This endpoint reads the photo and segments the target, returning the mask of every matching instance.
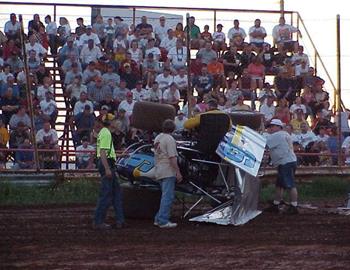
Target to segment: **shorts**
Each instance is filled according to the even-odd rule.
[[[298,41],[286,41],[288,42],[283,42],[283,48],[284,50],[293,51],[294,49],[294,47],[297,42]]]
[[[295,181],[294,181],[296,166],[297,163],[295,162],[291,162],[281,165],[278,166],[278,172],[277,177],[276,186],[279,187],[286,189],[290,189],[295,187]]]

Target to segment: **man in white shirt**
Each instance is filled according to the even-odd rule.
[[[58,138],[56,130],[52,129],[51,128],[50,124],[48,121],[43,124],[43,129],[39,130],[36,135],[36,140],[38,144],[43,144],[47,142],[52,145],[57,145],[58,141]]]
[[[53,99],[52,93],[48,91],[45,94],[45,99],[43,99],[40,103],[40,107],[43,114],[49,117],[51,125],[54,126],[58,114],[57,105],[55,101]]]
[[[273,103],[274,101],[274,97],[269,95],[268,97],[267,95],[266,103],[262,104],[260,107],[260,113],[262,113],[264,115],[265,123],[269,122],[274,116],[275,114],[275,107]]]
[[[183,67],[179,69],[178,75],[175,76],[173,81],[176,83],[177,87],[179,90],[182,96],[185,96],[187,92],[188,82],[188,77],[186,73],[186,71],[184,67]]]
[[[174,68],[176,70],[181,69],[179,68],[185,67],[187,60],[187,47],[183,46],[183,42],[181,39],[177,39],[176,42],[176,46],[171,48],[168,52],[168,54],[167,56],[170,62],[171,62],[172,68]]]
[[[154,30],[155,36],[155,37],[158,41],[159,44],[167,35],[167,32],[169,28],[169,27],[166,26],[166,22],[165,15],[164,17],[163,15],[159,17],[159,25],[155,26]]]
[[[236,46],[240,46],[243,44],[244,40],[246,37],[247,36],[245,31],[243,28],[239,27],[239,20],[235,19],[233,23],[234,23],[234,27],[230,28],[228,34],[228,38],[230,41],[230,45],[231,43],[234,44]]]
[[[35,35],[31,35],[29,38],[29,43],[26,44],[25,47],[27,55],[29,56],[29,52],[32,50],[34,50],[36,53],[37,60],[41,61],[41,60],[47,56],[47,51],[41,44],[36,41],[36,39]]]
[[[350,163],[350,136],[346,137],[342,144],[342,146],[341,146],[346,158],[345,162],[348,166]]]
[[[83,112],[85,109],[85,107],[86,105],[90,107],[90,112],[92,113],[94,112],[93,107],[93,103],[89,100],[87,98],[87,93],[85,92],[81,92],[80,97],[80,99],[76,102],[74,106],[74,110],[73,112],[74,116],[78,115],[78,114]]]
[[[154,82],[152,86],[148,91],[149,91],[149,100],[152,102],[160,103],[162,100],[163,94],[161,90],[159,88],[159,84],[156,82]]]
[[[176,82],[175,84],[174,82],[170,84],[170,87],[163,92],[163,103],[169,104],[175,106],[173,107],[178,108],[178,104],[180,99],[180,93],[177,87]]]
[[[97,34],[96,34],[92,32],[92,26],[90,25],[89,24],[86,28],[86,33],[80,36],[79,41],[79,47],[83,47],[83,46],[88,44],[88,42],[91,38],[94,42],[94,45],[99,46],[101,45],[100,40]]]
[[[145,101],[149,100],[149,95],[147,90],[143,88],[142,87],[143,82],[142,81],[138,81],[135,88],[131,90],[131,91],[133,95],[133,99],[137,102],[138,101]]]
[[[155,40],[154,38],[150,38],[148,41],[147,46],[145,51],[145,55],[149,55],[149,53],[152,53],[153,54],[155,59],[157,60],[161,59],[160,58],[161,53],[159,48],[157,47],[155,47]]]
[[[307,123],[302,123],[301,126],[301,130],[300,134],[297,135],[298,141],[303,147],[305,149],[309,143],[317,141],[317,137],[309,128]]]
[[[181,110],[179,110],[177,116],[176,116],[174,121],[175,123],[175,132],[182,132],[184,129],[184,123],[186,122],[187,118],[185,116],[183,111]]]
[[[133,99],[133,93],[131,92],[127,92],[126,95],[126,100],[123,100],[119,105],[118,110],[122,109],[124,110],[127,117],[130,117],[132,114],[133,108],[135,104],[135,101]]]
[[[298,65],[305,61],[307,68],[309,67],[309,57],[308,55],[304,53],[304,47],[302,46],[298,46],[298,52],[293,54],[291,60],[294,65]]]
[[[48,92],[52,92],[50,93],[54,94],[54,90],[52,86],[52,79],[49,77],[44,77],[43,81],[43,85],[39,86],[37,89],[37,96],[40,101],[44,99],[45,97],[45,93]]]
[[[99,58],[100,58],[103,56],[100,48],[96,46],[94,46],[94,42],[91,38],[89,41],[88,39],[88,44],[83,46],[83,47],[80,54],[80,58],[82,62],[83,66],[83,68],[87,66],[90,62],[94,62],[97,63]]]
[[[157,75],[157,76],[155,81],[158,82],[159,86],[159,89],[163,92],[167,89],[168,89],[170,85],[173,81],[174,78],[173,77],[170,73],[170,69],[166,68],[165,67],[163,73]]]
[[[265,28],[261,26],[261,21],[260,19],[256,19],[253,26],[249,29],[250,44],[252,45],[254,50],[257,51],[257,49],[263,48],[262,47],[264,43],[264,38],[267,36]]]
[[[283,46],[284,49],[297,51],[298,47],[298,43],[297,41],[293,41],[292,36],[293,33],[299,33],[299,35],[301,35],[300,31],[295,27],[285,23],[285,19],[284,17],[280,17],[279,22],[279,24],[274,27],[272,33],[273,38],[274,42],[277,46]]]
[[[8,39],[12,39],[14,40],[19,39],[20,24],[17,20],[16,15],[15,13],[11,13],[10,16],[10,20],[6,22],[4,28],[4,32]]]
[[[91,169],[95,168],[95,166],[93,162],[94,160],[94,153],[95,149],[91,144],[90,146],[89,141],[87,137],[83,137],[82,140],[82,144],[77,147],[76,150],[76,164],[79,170],[80,169]]]
[[[162,40],[160,44],[160,47],[165,49],[168,52],[173,48],[176,46],[176,42],[177,40],[174,36],[174,31],[172,29],[168,29],[167,34]]]
[[[51,50],[51,54],[56,55],[57,53],[57,26],[55,22],[51,20],[51,16],[49,15],[48,14],[45,18],[45,23],[47,24],[46,28],[46,32],[48,36],[50,49]]]

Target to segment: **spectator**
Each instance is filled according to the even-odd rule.
[[[145,101],[149,100],[149,94],[147,90],[142,87],[143,86],[143,82],[142,81],[138,81],[135,88],[131,90],[132,94],[133,94],[133,98],[136,102],[141,101]]]
[[[13,95],[13,91],[12,88],[8,88],[4,94],[4,95],[0,100],[0,105],[2,112],[2,119],[5,125],[7,125],[9,122],[12,115],[16,113],[16,112],[19,108],[19,100]]]
[[[70,99],[70,103],[73,108],[75,104],[79,98],[81,93],[83,92],[87,92],[87,87],[81,83],[82,79],[81,75],[76,75],[78,76],[75,76],[71,84],[68,85],[66,89],[65,93]]]
[[[86,69],[84,70],[82,80],[83,84],[87,85],[87,86],[94,83],[94,82],[97,77],[101,77],[101,72],[97,69],[96,68],[96,63],[92,61],[91,61]]]
[[[74,116],[74,118],[75,124],[77,129],[74,138],[75,136],[75,142],[76,144],[80,144],[83,137],[88,137],[92,131],[94,125],[95,117],[93,113],[92,114],[90,105],[86,104],[83,111]]]
[[[234,111],[251,111],[251,109],[249,105],[244,104],[244,96],[240,95],[242,96],[239,96],[237,100],[237,104],[233,106],[231,110]]]
[[[213,60],[213,59],[217,59],[217,54],[212,48],[212,46],[210,42],[206,42],[205,44],[205,48],[200,49],[197,54],[201,56],[201,59],[203,64],[207,64]]]
[[[166,89],[163,93],[163,103],[169,104],[174,106],[176,110],[179,110],[179,105],[178,105],[180,98],[180,93],[177,87],[176,83],[172,82],[170,85],[169,89]]]
[[[178,133],[182,132],[184,129],[184,124],[188,118],[186,117],[185,116],[183,111],[181,110],[179,110],[176,117],[175,118],[174,122],[175,124],[175,132]]]
[[[112,93],[108,93],[100,103],[100,107],[107,107],[108,112],[111,113],[115,113],[113,112],[117,111],[118,107],[119,104],[114,101]]]
[[[6,79],[2,85],[1,89],[0,90],[1,95],[3,95],[9,87],[10,88],[11,88],[14,96],[19,97],[20,95],[20,88],[18,84],[16,82],[15,84],[15,79],[13,75],[10,73],[5,77]]]
[[[242,71],[241,70],[241,56],[237,51],[237,47],[233,46],[230,46],[228,50],[228,51],[225,52],[222,58],[223,58],[223,61],[225,73],[225,74],[227,77],[230,72],[233,72],[237,77],[241,75]]]
[[[10,120],[9,122],[10,130],[13,130],[17,129],[19,123],[25,124],[24,125],[27,130],[30,129],[31,125],[31,123],[30,118],[26,112],[26,108],[23,106],[21,106],[16,113],[12,115]]]
[[[167,29],[169,29],[166,25],[166,19],[163,15],[159,17],[159,25],[156,25],[154,31],[155,37],[157,41],[158,45],[159,44],[164,40],[162,39],[166,38],[169,30]]]
[[[152,85],[152,87],[148,90],[149,94],[149,100],[152,102],[160,103],[162,100],[163,95],[161,89],[160,91],[158,82],[154,82]]]
[[[127,91],[131,91],[126,87],[126,81],[122,79],[120,82],[119,86],[115,87],[113,91],[113,95],[112,96],[115,101],[115,102],[119,104],[122,100],[125,100]]]
[[[9,142],[10,136],[10,135],[2,119],[0,117],[0,169],[2,169],[6,168],[6,164],[8,157],[8,155],[9,153],[5,151],[1,151],[7,149],[7,143]]]
[[[3,47],[3,60],[5,61],[9,59],[13,54],[20,56],[21,55],[21,51],[19,47],[16,45],[15,40],[9,38]],[[2,66],[1,64],[0,66]]]
[[[308,55],[304,53],[304,47],[299,45],[298,48],[297,52],[294,52],[291,58],[291,60],[294,65],[298,65],[302,63],[303,61],[306,65],[308,69],[309,65],[309,57]]]
[[[82,72],[82,67],[78,57],[75,53],[74,54],[73,52],[69,54],[69,58],[65,60],[61,66],[61,68],[64,74],[65,74],[72,70],[74,64],[75,65],[76,65],[79,72]]]
[[[30,50],[28,56],[28,67],[30,72],[34,74],[38,71],[40,64],[40,59],[38,59],[37,55],[35,50]]]
[[[94,108],[100,108],[100,104],[105,98],[107,94],[111,94],[112,96],[112,89],[108,86],[104,84],[101,77],[96,77],[95,80],[95,82],[90,84],[88,87],[88,94],[89,100],[91,100],[93,102],[94,106]]]
[[[172,47],[168,52],[167,56],[172,68],[176,71],[180,69],[180,68],[184,68],[187,62],[187,47],[183,46],[183,42],[181,39],[177,39],[176,42],[175,47]]]
[[[58,38],[59,42],[61,45],[65,44],[67,40],[71,34],[71,28],[68,21],[66,17],[60,17],[59,20],[59,24],[60,24],[57,31],[58,31]]]
[[[230,87],[227,90],[225,94],[227,101],[230,105],[236,105],[239,96],[243,95],[242,91],[238,88],[238,84],[237,80],[233,80],[231,83]]]
[[[116,120],[120,122],[121,123],[120,128],[119,128],[121,132],[127,136],[129,132],[130,128],[130,121],[128,116],[126,116],[126,110],[125,112],[124,108],[119,108],[116,118]]]
[[[44,27],[44,25],[40,20],[40,18],[38,14],[34,14],[33,16],[33,20],[29,21],[28,26],[28,36],[32,36],[31,35],[36,33],[39,32],[39,28],[42,27]]]
[[[20,29],[21,27],[19,21],[17,21],[17,18],[15,13],[11,13],[10,16],[10,20],[6,22],[4,28],[4,32],[6,36],[10,41],[10,39],[14,40],[19,41],[20,33]]]
[[[234,25],[235,26],[228,30],[228,38],[230,41],[230,46],[232,45],[238,47],[238,48],[242,48],[242,46],[246,37],[247,36],[245,31],[243,28],[239,27],[239,20],[235,19],[233,22]]]
[[[29,138],[25,138],[22,144],[20,144],[18,148],[24,150],[16,151],[16,154],[15,163],[12,169],[18,170],[23,169],[35,169],[34,152],[33,146]],[[28,151],[31,150],[33,151]]]
[[[295,101],[296,102],[292,104],[290,108],[290,112],[293,114],[295,113],[297,109],[301,109],[303,111],[304,115],[307,113],[306,107],[303,103],[302,105],[302,98],[300,97],[296,97]]]
[[[177,38],[175,37],[174,32],[172,29],[168,29],[167,31],[167,35],[164,37],[162,39],[159,46],[161,49],[161,53],[165,55],[165,57],[161,57],[164,61],[164,58],[166,60],[166,56],[172,48],[176,47]],[[182,41],[181,43],[181,48],[182,46]]]
[[[301,35],[300,31],[297,28],[285,23],[285,19],[284,17],[280,17],[279,22],[279,24],[274,27],[272,33],[273,38],[274,42],[277,46],[281,46],[285,49],[292,51],[297,51],[298,49],[298,43],[297,41],[293,41],[292,36],[292,34],[297,32],[300,36]]]
[[[149,34],[153,32],[153,28],[151,24],[148,24],[146,16],[142,16],[141,19],[141,23],[136,26],[136,31],[137,29],[140,33],[140,37],[143,38],[147,37]]]
[[[82,140],[82,144],[76,148],[76,164],[78,169],[93,169],[95,168],[94,159],[94,154],[95,148],[91,145],[89,143],[88,137],[83,137]]]
[[[171,73],[170,69],[166,68],[165,67],[163,73],[158,75],[155,80],[159,85],[159,89],[163,92],[171,86],[169,85],[173,82],[174,78],[171,74]]]
[[[30,138],[30,134],[29,133],[28,128],[23,122],[19,122],[14,130],[11,131],[10,136],[9,147],[15,149],[19,147],[25,140]]]
[[[138,66],[142,63],[143,59],[143,55],[141,49],[138,48],[138,44],[137,40],[132,40],[129,48],[128,51],[131,55],[131,59],[136,62]]]
[[[136,84],[136,83],[139,79],[139,75],[133,71],[130,64],[129,63],[125,63],[123,67],[124,67],[125,71],[120,73],[120,75],[121,79],[125,80],[127,85],[128,90],[129,89],[131,89],[135,88]]]
[[[227,47],[226,41],[226,37],[224,32],[222,32],[223,25],[222,24],[218,24],[217,26],[217,30],[214,32],[212,36],[213,40],[213,48],[214,50],[219,52],[220,50],[225,51],[226,51]]]
[[[126,49],[128,48],[128,44],[127,40],[125,36],[121,34],[117,35],[113,43],[112,49],[113,47],[113,52],[116,53],[121,49]]]
[[[121,35],[119,34],[126,35],[128,32],[128,25],[122,21],[124,21],[120,16],[116,16],[115,15],[114,20],[115,36]]]
[[[256,19],[254,23],[254,26],[250,27],[249,31],[250,43],[251,44],[254,51],[258,52],[262,49],[264,42],[265,37],[267,36],[265,28],[261,26],[261,21],[260,19]]]
[[[154,38],[150,38],[149,40],[148,38],[148,41],[145,52],[145,55],[150,55],[148,54],[152,53],[155,59],[158,60],[160,59],[161,53],[159,48],[157,47],[155,47],[155,40]]]
[[[115,39],[115,30],[113,24],[113,20],[112,18],[108,18],[107,23],[104,28],[105,37],[104,46],[105,50],[108,52],[114,51],[113,50],[113,43]]]
[[[40,103],[40,107],[43,113],[43,114],[47,116],[52,127],[54,127],[58,115],[58,111],[56,102],[53,99],[52,93],[48,91],[45,94],[45,99],[43,99]]]
[[[194,78],[193,85],[197,92],[200,97],[203,97],[204,94],[208,93],[212,90],[213,84],[213,80],[212,76],[208,73],[207,66],[203,64],[202,68],[201,69],[201,73],[199,76],[195,76]]]
[[[131,92],[127,92],[126,96],[126,100],[123,100],[119,105],[118,110],[120,111],[122,108],[125,112],[126,116],[130,118],[130,117],[132,114],[133,108],[135,104],[135,101],[133,99],[133,93]]]
[[[198,49],[200,46],[200,33],[201,35],[200,28],[196,25],[195,24],[195,18],[196,17],[193,16],[189,17],[189,27],[190,43],[191,49]],[[186,26],[184,30],[185,33],[187,33],[187,30],[188,26]]]
[[[79,39],[83,34],[87,33],[86,32],[86,26],[84,24],[84,19],[80,17],[76,19],[77,25],[78,25],[75,29],[75,33]]]
[[[120,81],[120,76],[116,73],[114,72],[114,68],[111,64],[107,65],[107,72],[102,75],[102,79],[104,84],[112,88],[113,89],[117,86],[119,85]]]
[[[33,35],[32,34],[29,38],[29,43],[26,43],[25,45],[25,49],[28,56],[30,52],[30,51],[34,50],[36,52],[36,56],[37,60],[41,61],[42,59],[47,57],[47,51],[41,44],[37,42],[35,36]]]
[[[300,125],[300,132],[301,133],[297,134],[297,138],[300,145],[305,149],[311,142],[315,142],[317,141],[317,137],[309,128],[308,124],[305,122]]]
[[[323,126],[322,125],[319,129],[319,134],[317,136],[317,141],[319,142],[323,142],[327,144],[327,143],[329,136],[327,133],[327,129]]]
[[[61,66],[62,64],[72,53],[77,56],[78,54],[79,56],[79,50],[75,44],[74,43],[74,39],[73,37],[69,37],[67,40],[66,44],[59,50],[58,57],[58,61]]]
[[[295,110],[296,117],[291,120],[290,123],[293,127],[294,132],[298,134],[301,132],[301,127],[304,122],[307,126],[308,125],[304,117],[304,114],[302,109],[300,108]]]
[[[82,34],[79,39],[79,47],[82,48],[85,46],[83,45],[88,45],[89,40],[93,40],[93,45],[96,46],[100,46],[101,44],[100,40],[97,34],[92,31],[93,30],[91,25],[88,25],[86,28],[86,33]]]
[[[253,56],[252,61],[248,66],[248,72],[250,76],[251,80],[251,84],[250,89],[254,91],[258,88],[261,89],[263,88],[263,84],[265,79],[265,68],[263,64],[261,63],[261,59],[258,57],[254,57]]]
[[[90,62],[94,62],[97,63],[98,61],[103,55],[100,48],[99,47],[94,45],[94,43],[93,39],[89,39],[86,46],[85,44],[81,49],[80,58],[84,69]]]
[[[186,37],[184,30],[183,25],[180,21],[176,26],[174,32],[176,38],[181,40],[184,41],[185,41]]]
[[[213,85],[214,91],[219,92],[221,87],[222,88],[225,87],[226,84],[224,72],[224,65],[218,59],[214,58],[207,64],[208,72],[213,78]]]
[[[92,113],[94,112],[93,107],[93,103],[89,100],[87,98],[87,94],[86,92],[82,92],[81,91],[79,100],[75,103],[74,108],[74,116],[78,115],[78,114],[83,112],[85,110],[85,106],[88,105],[89,105],[90,109],[91,114]]]
[[[248,67],[248,66],[252,61],[255,56],[256,56],[254,52],[252,50],[252,46],[249,44],[244,44],[240,58],[241,63],[240,64],[240,69],[242,70]]]
[[[51,77],[46,77],[45,76],[43,85],[39,86],[37,90],[37,96],[40,101],[44,99],[45,97],[45,93],[49,91],[50,92],[53,94],[54,94],[54,89],[52,87],[52,81]]]
[[[209,25],[205,25],[204,27],[204,31],[201,33],[200,38],[201,36],[200,42],[200,46],[201,48],[205,46],[203,45],[208,42],[212,43],[213,40],[212,35],[209,31]]]
[[[185,98],[184,99],[184,102],[186,102],[187,98],[188,80],[188,76],[184,67],[180,68],[177,75],[173,77],[175,78],[173,80],[176,84],[178,89],[179,89],[181,97]]]
[[[101,45],[105,43],[105,38],[106,36],[104,31],[105,29],[105,24],[101,15],[97,15],[95,19],[95,23],[92,25],[92,29],[94,33],[96,33],[99,39]],[[98,44],[95,45],[98,46]]]
[[[259,111],[264,115],[265,123],[271,122],[270,121],[275,115],[275,109],[276,109],[273,103],[274,101],[274,97],[272,96],[267,96],[266,103],[262,104]]]

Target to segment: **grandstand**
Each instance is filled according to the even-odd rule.
[[[143,137],[143,132],[132,127],[132,108],[135,102],[146,101],[171,104],[180,112],[184,112],[190,117],[205,110],[207,100],[217,99],[221,109],[228,112],[241,110],[260,111],[264,116],[266,125],[273,118],[281,119],[293,137],[295,149],[299,154],[299,164],[306,166],[321,166],[326,167],[338,165],[339,171],[348,161],[344,154],[348,154],[350,144],[346,138],[341,146],[339,139],[342,134],[345,138],[350,131],[347,121],[350,114],[345,110],[341,113],[344,120],[342,130],[336,127],[334,120],[341,104],[331,107],[336,100],[335,87],[330,76],[321,79],[313,67],[327,71],[315,47],[299,14],[293,11],[284,11],[284,22],[279,11],[265,10],[237,10],[169,8],[164,14],[162,8],[139,7],[64,5],[76,8],[90,8],[92,16],[57,16],[56,9],[62,5],[41,3],[54,11],[34,16],[24,15],[24,35],[22,35],[18,14],[7,14],[6,24],[0,26],[3,34],[0,38],[0,64],[1,114],[3,121],[0,132],[0,160],[2,168],[7,171],[54,170],[94,171],[94,147],[98,125],[96,119],[105,114],[113,114],[115,127],[114,142],[118,150]],[[197,19],[202,11],[213,12],[213,19],[209,22]],[[308,52],[313,50],[315,55],[307,55],[304,49],[308,46]],[[31,84],[32,93],[28,93],[27,84]],[[33,114],[34,130],[29,121]],[[185,12],[190,12],[191,17],[187,21]],[[188,105],[186,100],[195,100],[194,104]],[[186,57],[189,48],[191,60]],[[30,134],[35,136],[34,142]]]

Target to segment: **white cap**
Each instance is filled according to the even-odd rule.
[[[283,127],[284,125],[280,119],[272,119],[269,124],[269,126],[271,125],[275,125],[278,126]]]

